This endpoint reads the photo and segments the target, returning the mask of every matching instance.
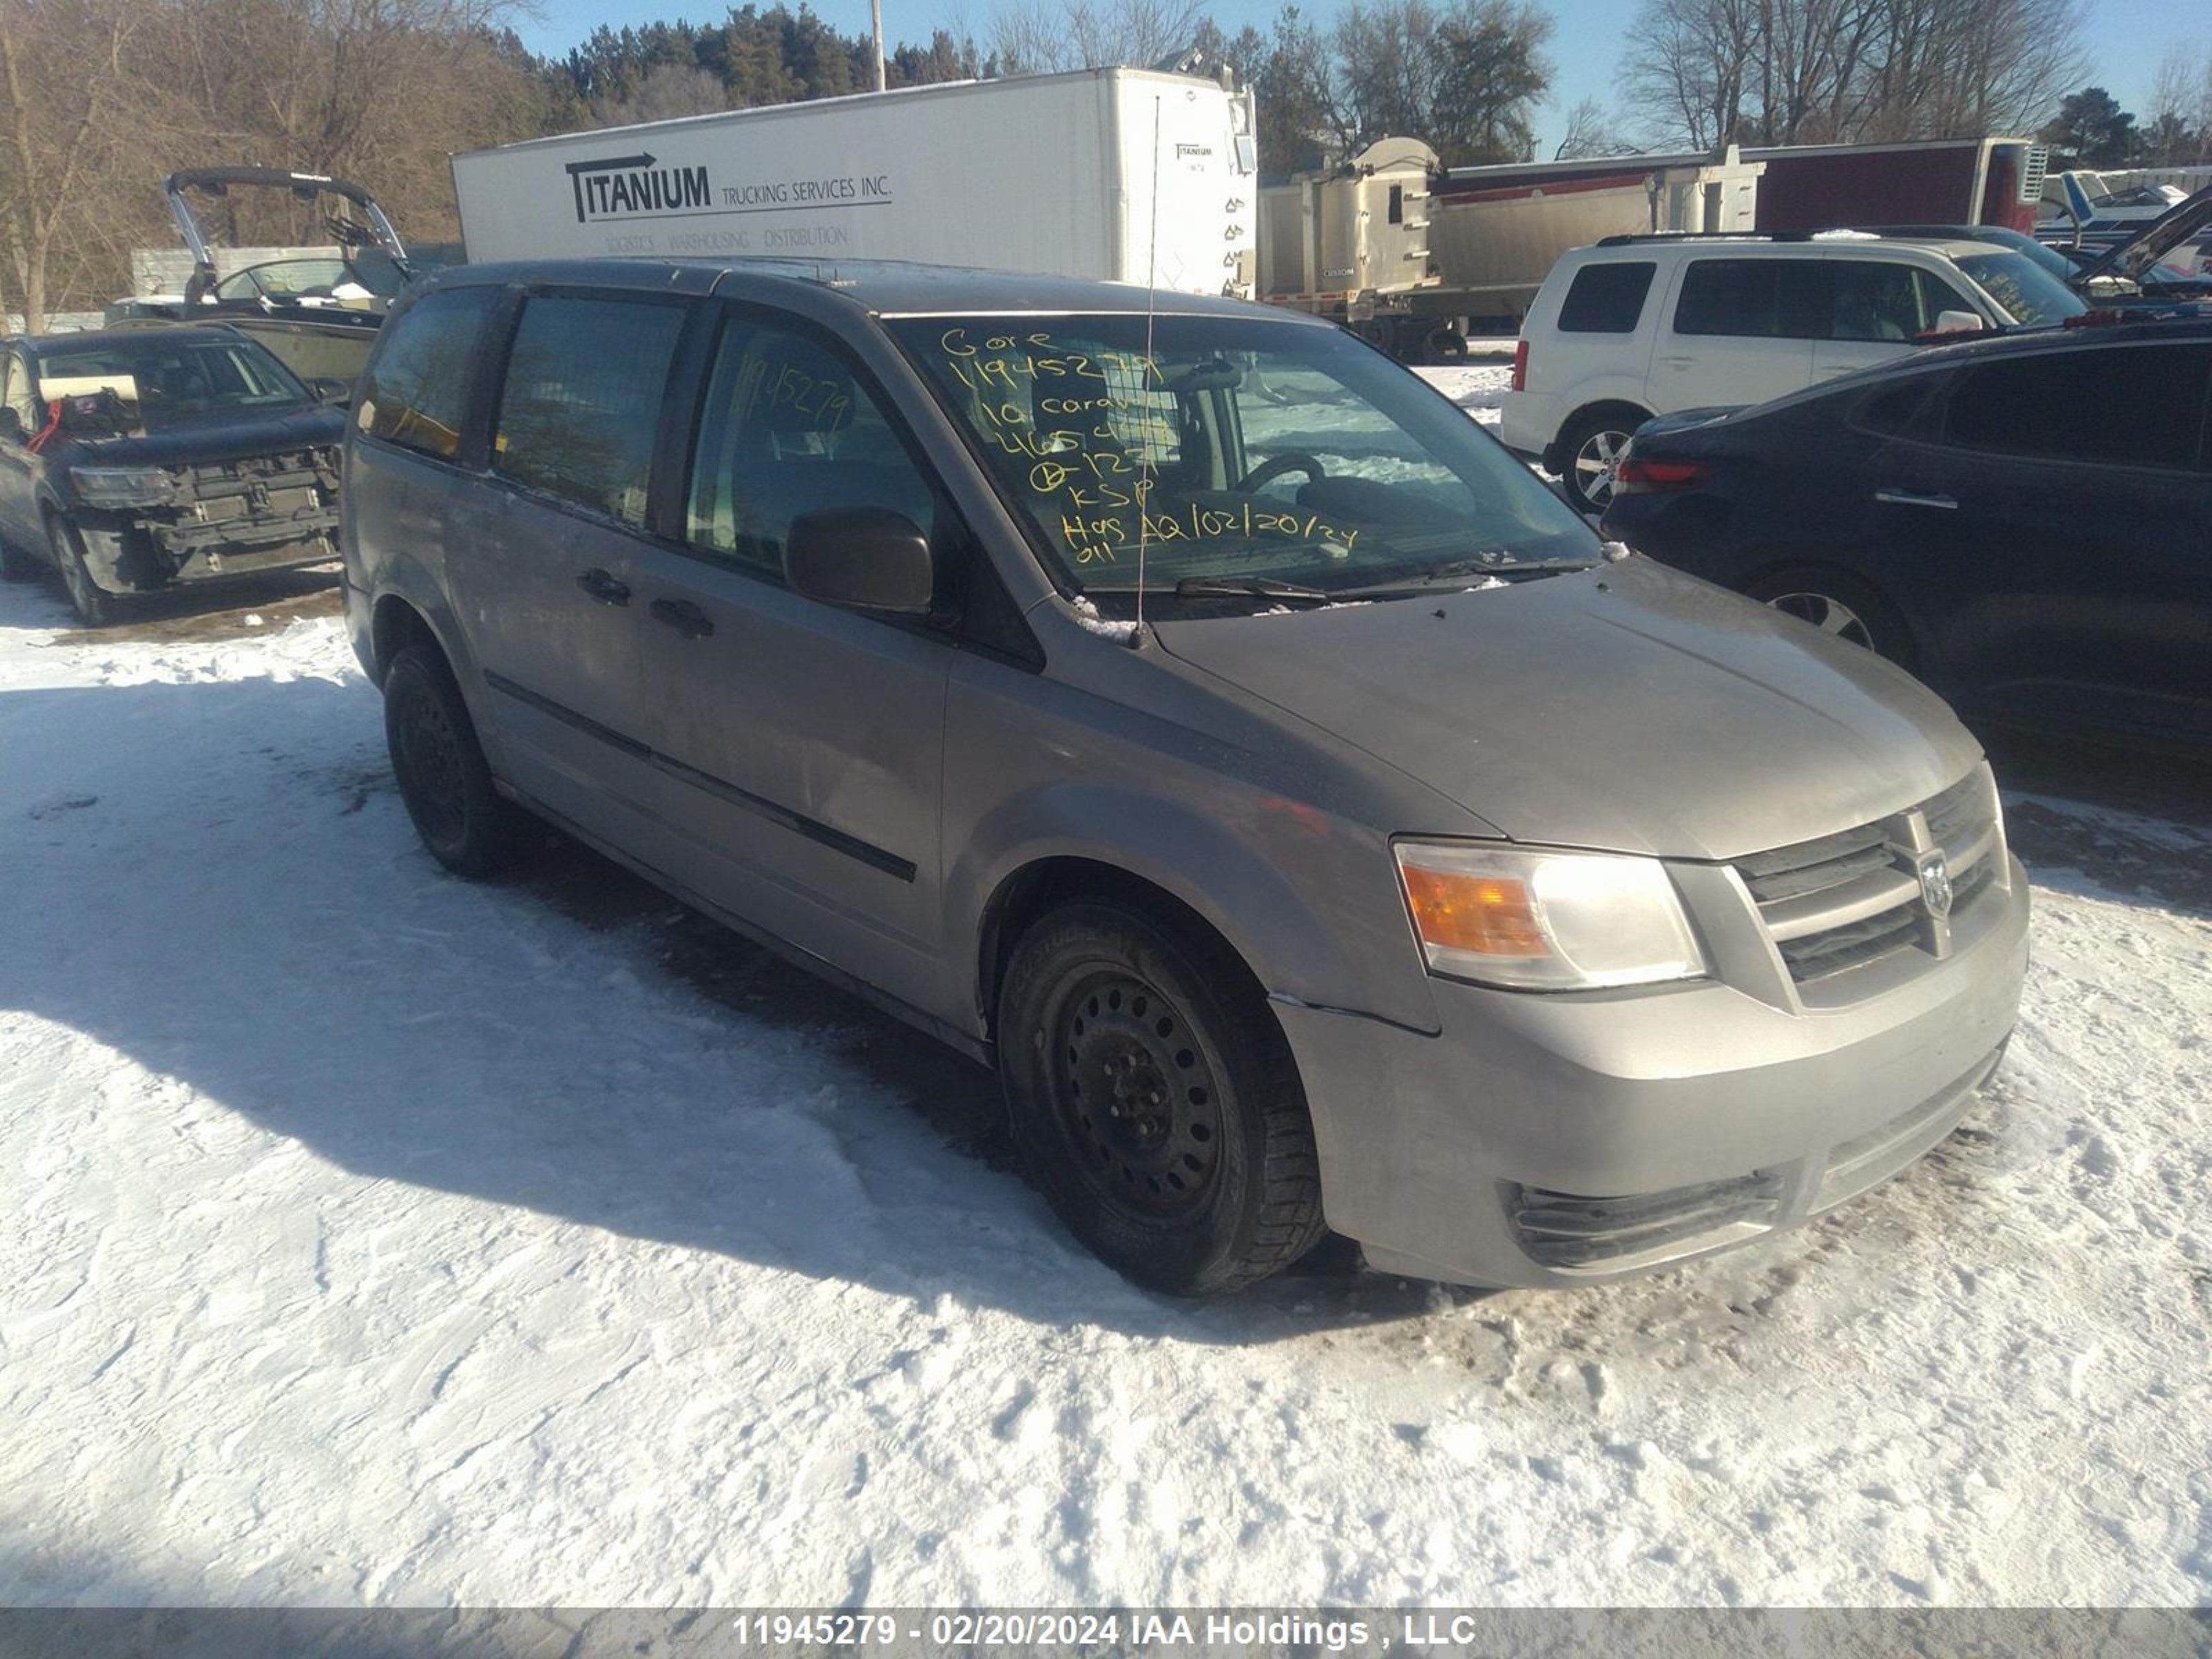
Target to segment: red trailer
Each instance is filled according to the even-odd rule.
[[[1882,223],[1990,224],[2031,233],[2042,194],[2047,151],[2026,137],[1989,137],[1880,143],[1744,148],[1740,160],[1765,163],[1758,189],[1755,228],[1759,231],[1805,230]],[[1630,181],[1657,169],[1695,166],[1711,156],[1690,153],[1449,169],[1431,187],[1437,204],[1533,191],[1549,193]]]

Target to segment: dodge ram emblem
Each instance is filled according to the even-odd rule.
[[[1917,875],[1923,899],[1930,915],[1938,919],[1948,917],[1953,907],[1954,890],[1945,854],[1940,849],[1923,856],[1917,866]]]

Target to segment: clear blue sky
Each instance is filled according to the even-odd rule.
[[[2173,44],[2212,44],[2212,25],[2203,21],[2202,0],[2089,0],[2085,36],[2093,70],[2087,81],[2105,85],[2125,106],[2141,112],[2160,59]],[[1557,68],[1553,93],[1539,124],[1544,155],[1559,138],[1567,110],[1586,96],[1612,105],[1620,56],[1617,38],[1636,8],[1636,0],[1543,0],[1558,21],[1551,51]],[[519,30],[534,51],[557,55],[579,43],[601,21],[614,26],[687,15],[697,22],[720,18],[727,0],[538,0],[538,15]],[[890,42],[925,40],[936,27],[981,30],[991,10],[990,0],[884,0],[884,24]],[[1264,30],[1279,9],[1279,0],[1226,0],[1211,9],[1216,22],[1231,33],[1249,21]],[[869,0],[815,0],[815,11],[842,31],[865,33],[869,26]],[[1340,9],[1344,0],[1303,0],[1305,14],[1325,23]]]

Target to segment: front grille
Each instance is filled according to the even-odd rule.
[[[1562,1271],[1602,1267],[1617,1271],[1672,1260],[1770,1227],[1776,1219],[1782,1193],[1778,1175],[1756,1174],[1653,1193],[1612,1197],[1577,1194],[1508,1183],[1505,1194],[1507,1212],[1522,1250],[1542,1266]]]
[[[1929,853],[1942,852],[1953,886],[1949,916],[1955,917],[1993,884],[2000,866],[1993,793],[1984,769],[1978,768],[1936,796],[1892,817],[1736,860],[1735,865],[1791,978],[1801,985],[1823,981],[1917,947],[1938,956],[1948,951],[1948,926],[1927,902],[1919,876],[1919,864]]]

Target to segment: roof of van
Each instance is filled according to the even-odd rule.
[[[593,259],[554,259],[447,267],[417,286],[428,288],[526,282],[703,295],[771,296],[777,289],[827,289],[876,314],[1155,313],[1164,315],[1267,316],[1290,323],[1330,326],[1303,313],[1220,296],[1200,295],[1133,284],[884,260],[775,258],[690,260],[623,257]]]

